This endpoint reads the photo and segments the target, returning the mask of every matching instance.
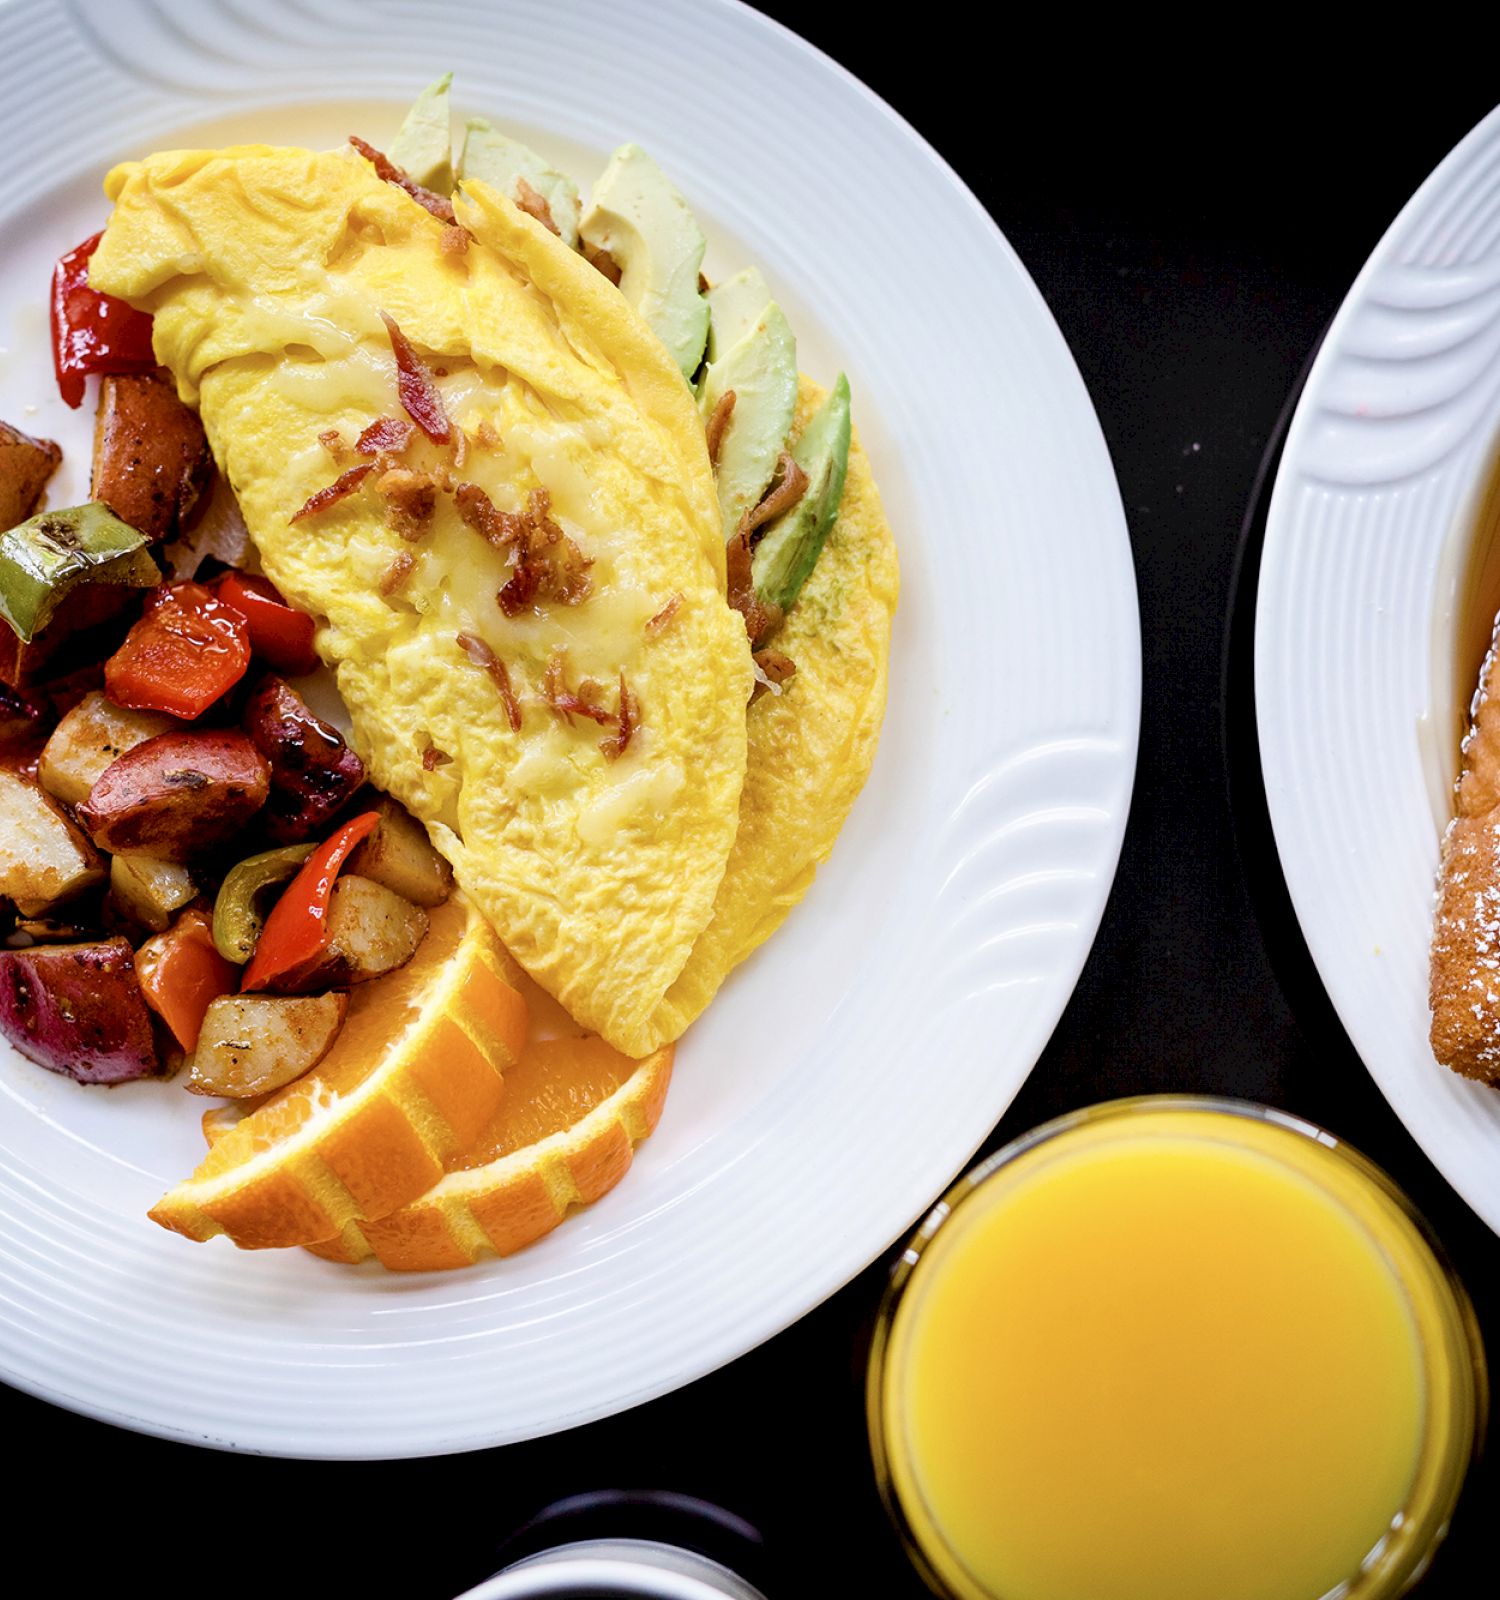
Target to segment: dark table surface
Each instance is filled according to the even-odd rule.
[[[768,6],[868,82],[950,159],[999,222],[1051,306],[1094,398],[1120,481],[1134,551],[1144,645],[1144,704],[1138,777],[1119,875],[1084,975],[1045,1053],[987,1149],[1067,1109],[1125,1093],[1193,1089],[1258,1099],[1321,1122],[1371,1155],[1405,1187],[1438,1230],[1473,1294],[1483,1326],[1500,1340],[1500,1242],[1465,1209],[1387,1107],[1341,1031],[1290,915],[1259,791],[1248,646],[1259,544],[1256,482],[1308,357],[1366,255],[1423,176],[1493,103],[1500,81],[1482,50],[1454,60],[1403,41],[1397,57],[1359,63],[1282,39],[1207,46],[1201,27],[1169,38],[1102,39],[1071,19],[1055,38],[1007,47],[955,31],[951,17],[887,30]],[[67,1593],[104,1592],[128,1574],[162,1594],[339,1591],[440,1600],[491,1570],[500,1540],[533,1511],[560,1496],[601,1488],[675,1489],[717,1501],[762,1529],[771,1600],[801,1594],[919,1596],[874,1493],[862,1413],[863,1346],[889,1263],[881,1260],[792,1328],[726,1369],[636,1411],[560,1436],[470,1457],[361,1465],[288,1462],[212,1453],[128,1434],[0,1388],[0,1434],[25,1499],[12,1498],[12,1527]],[[1419,1591],[1424,1600],[1470,1594],[1500,1483],[1494,1464],[1473,1473],[1450,1540]]]

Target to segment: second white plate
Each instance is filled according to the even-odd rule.
[[[1459,689],[1455,666],[1463,574],[1500,435],[1500,118],[1493,112],[1445,159],[1403,210],[1354,283],[1314,365],[1287,438],[1269,513],[1260,577],[1256,639],[1256,697],[1265,783],[1279,852],[1298,917],[1321,977],[1355,1046],[1394,1109],[1444,1175],[1490,1225],[1500,1232],[1500,1094],[1439,1068],[1428,1045],[1428,952],[1441,833],[1448,819],[1460,718],[1471,684]]]

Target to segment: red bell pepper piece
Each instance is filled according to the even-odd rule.
[[[213,586],[216,595],[246,618],[252,651],[276,672],[292,677],[312,672],[319,663],[314,647],[315,625],[311,617],[288,605],[272,584],[263,577],[231,571],[219,578]]]
[[[193,909],[183,912],[169,930],[146,941],[135,954],[135,972],[147,1005],[161,1016],[180,1045],[189,1052],[195,1048],[206,1012],[213,999],[233,993],[238,970],[215,949],[209,917],[201,910]]]
[[[152,347],[153,318],[122,301],[87,287],[89,261],[103,235],[97,233],[60,258],[54,269],[51,298],[51,328],[56,376],[61,397],[75,410],[83,403],[86,377],[92,373],[122,374],[152,371],[158,366]]]
[[[270,912],[242,980],[242,990],[246,992],[264,988],[280,975],[317,958],[327,946],[329,938],[328,914],[335,878],[355,848],[377,825],[380,813],[372,811],[354,817],[312,852]]]
[[[250,629],[243,614],[199,584],[187,582],[163,586],[154,592],[144,613],[103,669],[106,693],[118,706],[159,711],[193,720],[210,707],[244,675],[251,658]]]

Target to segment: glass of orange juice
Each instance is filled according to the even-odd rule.
[[[969,1600],[1385,1600],[1412,1584],[1440,1540],[1483,1432],[1487,1394],[1483,1349],[1470,1303],[1422,1220],[1393,1183],[1357,1152],[1311,1124],[1244,1102],[1153,1096],[1096,1106],[1033,1130],[962,1178],[927,1218],[897,1265],[879,1318],[869,1372],[868,1415],[880,1490],[918,1568],[936,1593]]]

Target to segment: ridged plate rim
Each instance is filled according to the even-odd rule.
[[[1268,807],[1292,904],[1323,983],[1361,1059],[1398,1116],[1448,1182],[1493,1229],[1500,1233],[1500,1095],[1440,1068],[1428,1047],[1428,946],[1454,746],[1446,731],[1462,699],[1451,670],[1460,570],[1500,437],[1500,340],[1494,310],[1500,275],[1500,111],[1497,107],[1454,147],[1405,204],[1358,274],[1325,336],[1290,425],[1269,507],[1258,587],[1255,644],[1256,711]]]

